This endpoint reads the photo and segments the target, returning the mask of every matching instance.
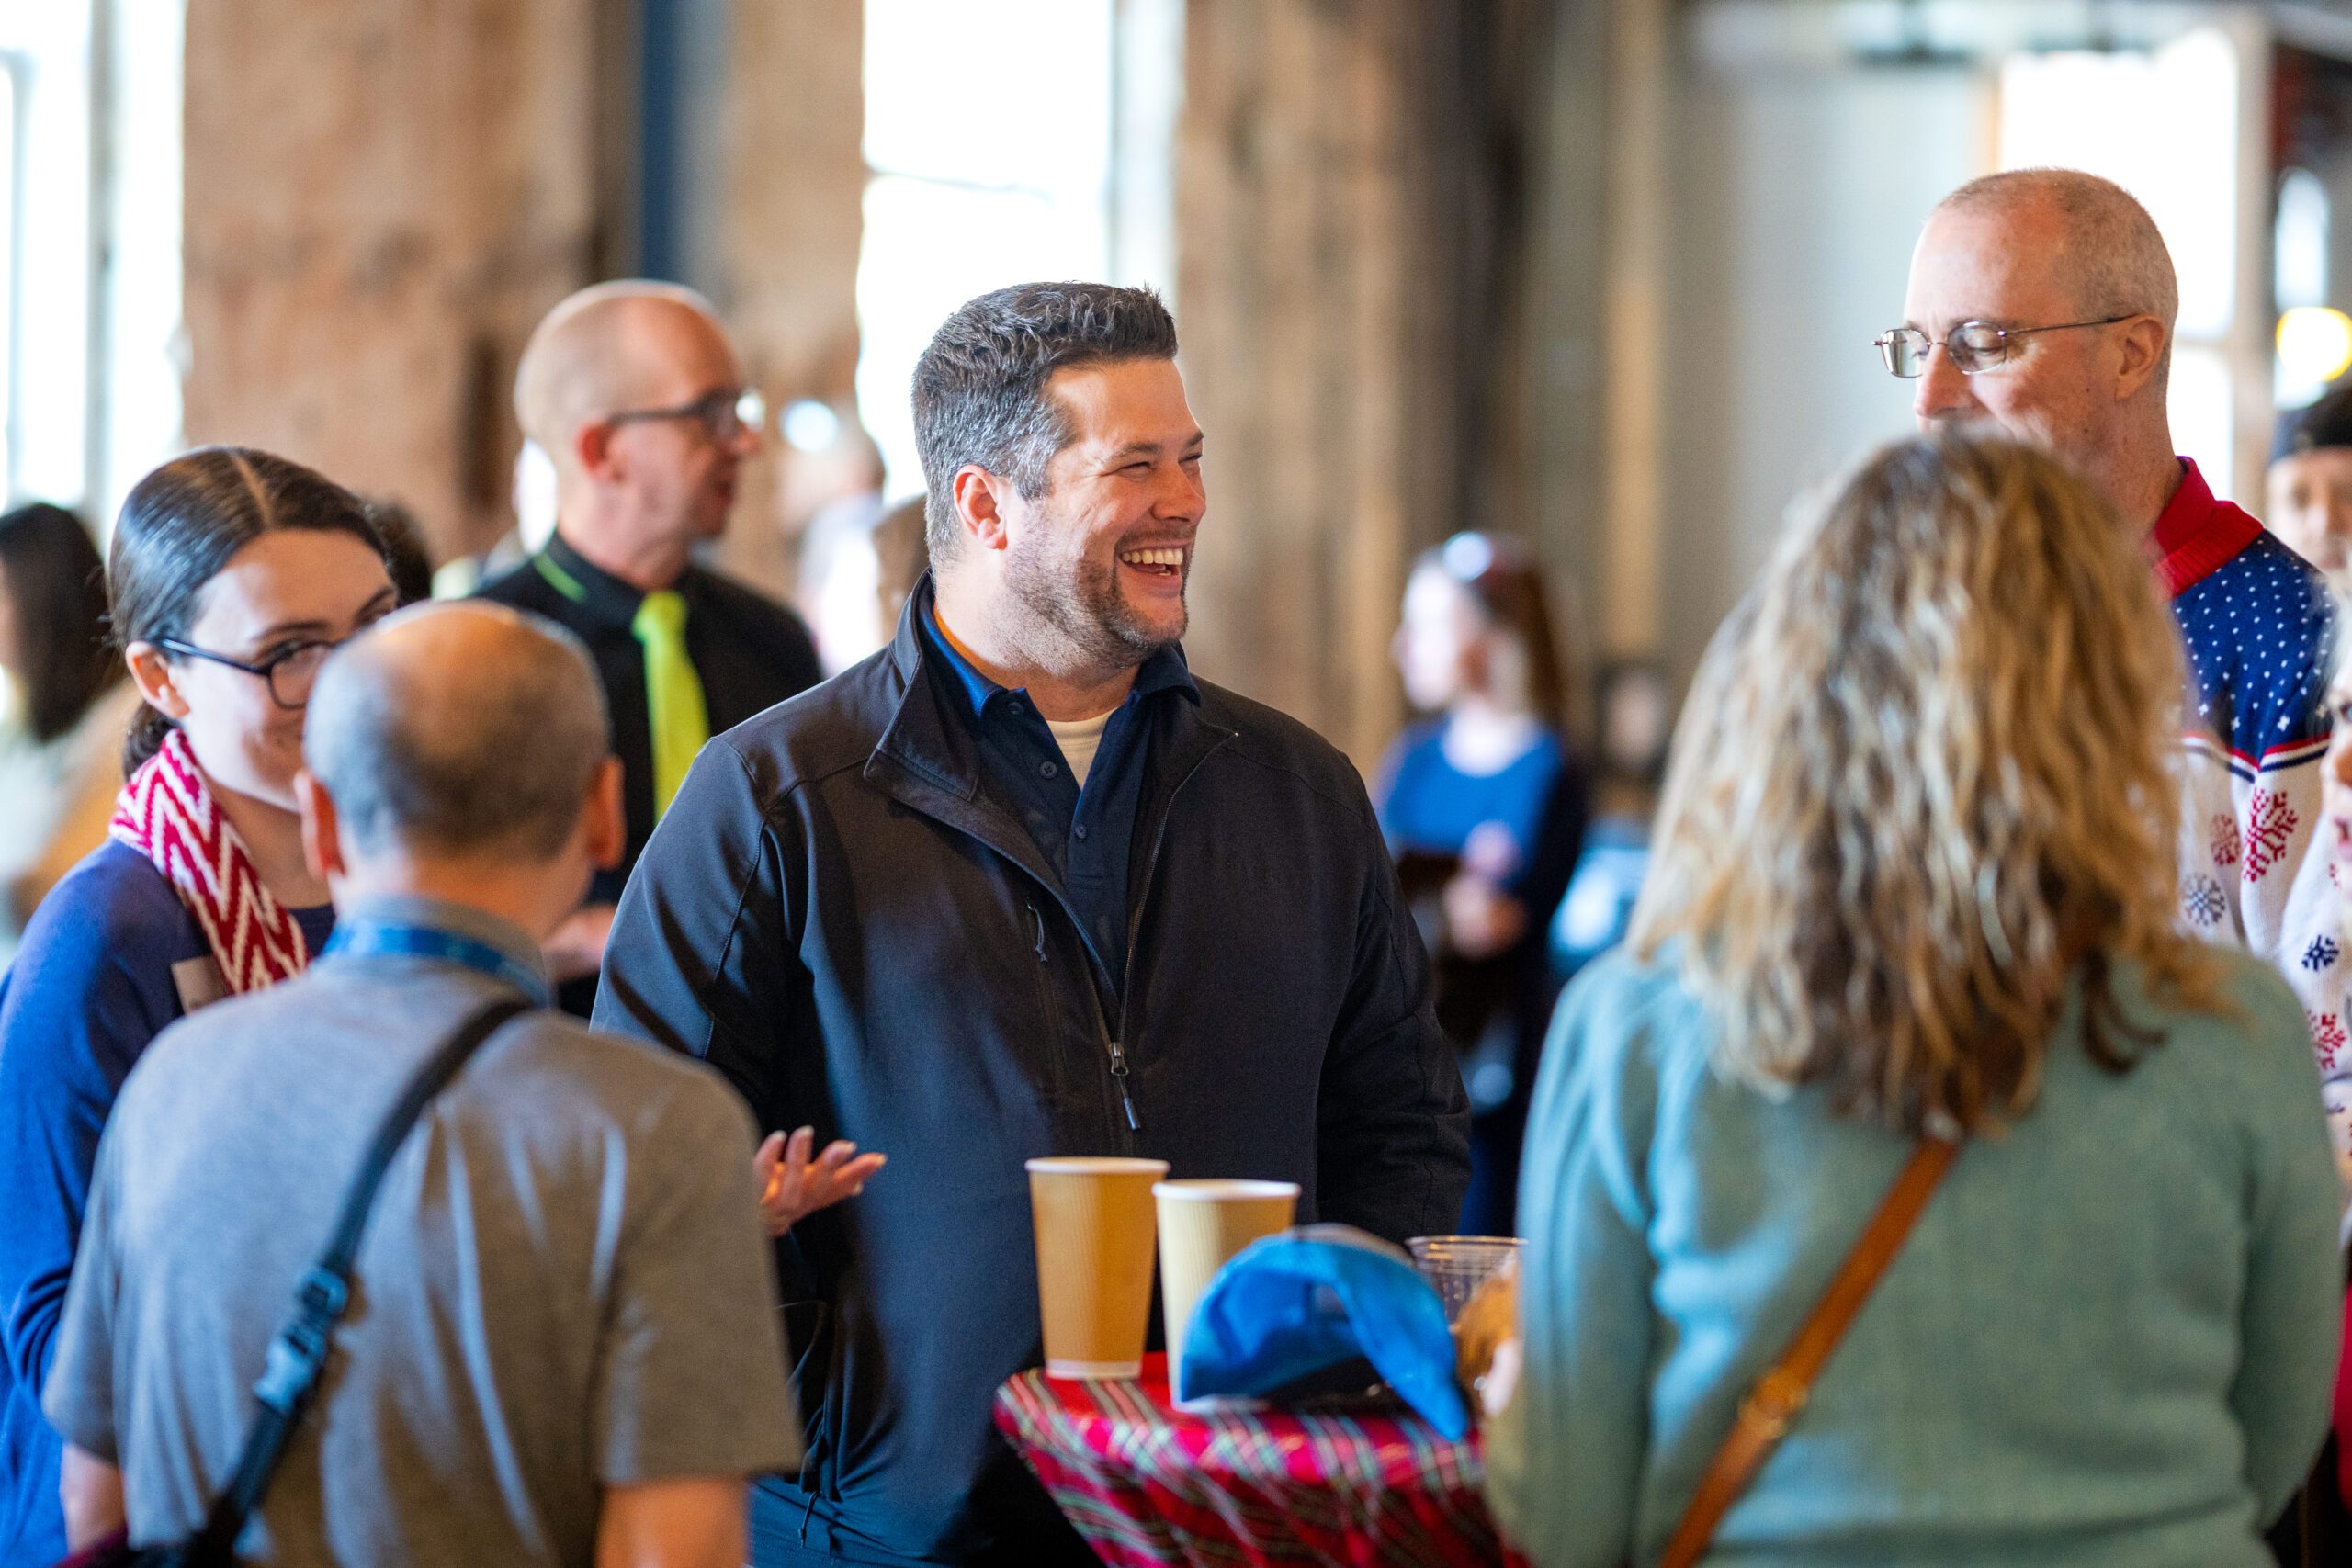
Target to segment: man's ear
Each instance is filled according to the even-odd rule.
[[[622,765],[617,758],[607,756],[598,766],[583,810],[586,846],[592,863],[599,870],[613,870],[620,864],[626,848],[627,831],[624,807]]]
[[[989,473],[978,465],[967,463],[959,468],[951,480],[951,493],[957,518],[966,537],[981,549],[1004,550],[1009,545],[1008,525],[1001,503],[1011,492],[1010,481]]]
[[[605,421],[590,421],[581,424],[574,431],[571,443],[572,456],[581,473],[608,479],[613,454],[614,425]]]
[[[130,644],[126,650],[126,662],[131,680],[147,703],[175,722],[187,716],[189,705],[177,690],[169,660],[154,644],[141,641]]]
[[[2136,396],[2154,377],[2169,343],[2169,331],[2158,317],[2143,314],[2120,324],[2121,355],[2117,389],[2117,402],[2127,401]]]
[[[305,863],[313,875],[328,881],[347,874],[338,814],[332,797],[323,784],[306,768],[299,771],[293,782],[300,815]]]

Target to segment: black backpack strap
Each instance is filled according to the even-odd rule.
[[[350,1277],[372,1203],[391,1163],[425,1105],[502,1026],[532,1006],[511,997],[488,1005],[472,1014],[413,1077],[381,1122],[345,1198],[331,1242],[297,1286],[295,1312],[269,1346],[266,1369],[254,1390],[261,1404],[249,1426],[232,1482],[216,1499],[187,1555],[191,1564],[227,1563],[250,1514],[258,1507],[300,1421],[316,1392],[334,1327],[347,1304]]]

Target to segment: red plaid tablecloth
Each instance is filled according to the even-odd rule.
[[[1312,1414],[1275,1410],[1184,1412],[1170,1409],[1163,1355],[1147,1357],[1142,1379],[1096,1382],[1053,1380],[1034,1370],[1006,1382],[997,1395],[995,1421],[1097,1554],[1113,1568],[1232,1568],[1236,1564],[1412,1565],[1417,1568],[1499,1564],[1506,1561],[1480,1490],[1482,1468],[1476,1439],[1450,1441],[1400,1404]]]

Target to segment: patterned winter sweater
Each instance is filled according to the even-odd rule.
[[[2183,825],[2182,910],[2188,927],[2211,941],[2249,949],[2285,976],[2309,1017],[2341,1173],[2352,1186],[2352,1051],[2346,1048],[2352,976],[2329,856],[2318,850],[2322,761],[2330,735],[2326,702],[2333,633],[2332,604],[2319,573],[2233,503],[2217,500],[2193,463],[2183,459],[2183,479],[2151,536],[2152,551],[2186,643],[2200,724],[2185,738],[2187,813]]]

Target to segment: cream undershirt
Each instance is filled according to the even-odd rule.
[[[1066,722],[1046,720],[1047,726],[1063,754],[1067,764],[1081,790],[1110,717],[1107,712],[1091,719]]]

